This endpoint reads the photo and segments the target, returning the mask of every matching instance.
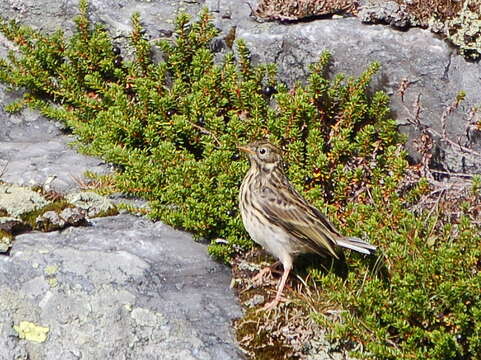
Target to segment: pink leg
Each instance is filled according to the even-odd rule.
[[[277,306],[280,301],[281,301],[282,297],[282,293],[284,289],[288,276],[293,265],[289,265],[284,267],[284,272],[280,281],[278,287],[275,299],[271,302],[266,304],[263,308],[262,310],[269,310]]]

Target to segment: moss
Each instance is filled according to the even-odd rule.
[[[13,236],[11,233],[5,231],[0,229],[0,253],[4,253],[8,252],[12,244]]]
[[[95,216],[96,217],[105,217],[118,215],[119,213],[118,209],[115,207],[113,207],[108,210],[104,211],[102,211],[98,212]]]
[[[48,211],[53,211],[59,213],[66,208],[73,208],[73,204],[72,206],[67,200],[63,199],[48,204],[42,207],[23,214],[19,217],[33,229],[48,232],[48,231],[57,230],[57,227],[51,228],[48,226],[45,228],[38,226],[36,219],[43,214]]]
[[[288,359],[294,359],[299,358],[290,356],[291,347],[286,343],[285,339],[280,338],[273,340],[267,329],[259,331],[259,322],[270,323],[274,323],[275,321],[267,321],[264,319],[265,315],[255,311],[256,310],[250,310],[238,324],[237,337],[243,341],[244,343],[248,341],[248,345],[247,349],[251,350],[250,356],[257,360]]]

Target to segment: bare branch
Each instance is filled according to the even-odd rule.
[[[199,125],[187,120],[187,122],[193,126],[193,127],[198,129],[199,130],[203,133],[211,136],[218,145],[220,147],[222,146],[221,142],[218,139],[215,134],[203,127]]]
[[[459,107],[460,100],[456,99],[453,103],[446,108],[441,117],[442,128],[442,132],[440,132],[427,125],[421,123],[420,119],[421,109],[421,94],[418,94],[413,105],[413,110],[412,110],[402,102],[404,109],[408,115],[407,122],[412,125],[425,134],[428,133],[432,137],[438,138],[453,147],[456,151],[460,152],[477,160],[481,159],[481,153],[465,146],[461,144],[460,138],[456,141],[451,140],[448,136],[446,130],[447,117],[456,109]],[[469,116],[475,117],[470,112]]]
[[[7,161],[2,169],[1,168],[0,174],[0,178],[3,176],[8,166],[8,161]]]

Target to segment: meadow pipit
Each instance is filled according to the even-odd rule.
[[[365,254],[371,254],[375,251],[376,247],[358,238],[342,236],[338,231],[320,211],[308,203],[292,186],[283,171],[281,151],[267,141],[258,141],[238,148],[247,154],[250,161],[250,168],[245,177],[240,188],[239,201],[240,211],[245,228],[253,240],[277,258],[283,266],[284,271],[278,286],[275,299],[263,308],[268,309],[275,307],[279,303],[289,273],[292,268],[294,256],[306,253],[315,253],[324,257],[331,256],[338,259],[342,256],[342,248],[347,248]]]

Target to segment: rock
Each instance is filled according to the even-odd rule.
[[[25,226],[21,219],[14,217],[0,217],[0,230],[9,233],[16,233],[23,230]]]
[[[190,235],[173,229],[161,223],[156,223],[130,215],[93,219],[91,227],[69,228],[61,232],[23,234],[17,237],[8,257],[0,257],[0,359],[127,359],[158,359],[161,353],[161,359],[240,359],[230,328],[231,320],[242,315],[229,286],[230,276],[226,267],[213,261],[206,252],[205,246],[195,242]]]
[[[59,212],[53,211],[48,211],[37,217],[35,221],[35,229],[45,231],[61,230],[62,229],[69,226],[76,226],[87,225],[88,223],[86,219],[86,212],[82,209],[76,207],[72,208],[68,207]]]
[[[366,2],[359,8],[358,16],[361,21],[365,23],[376,24],[380,23],[387,24],[396,28],[404,29],[412,25],[412,19],[405,6],[401,5],[394,1],[383,1],[371,0]]]
[[[4,85],[0,84],[0,118],[2,118],[2,125],[0,129],[0,174],[3,181],[20,185],[29,186],[37,185],[42,186],[47,183],[51,189],[60,192],[70,191],[79,187],[79,180],[84,179],[83,175],[87,169],[100,174],[110,173],[110,168],[101,160],[85,156],[78,153],[72,148],[66,145],[75,140],[73,136],[64,135],[61,124],[49,120],[35,111],[27,109],[18,114],[9,114],[4,111],[3,107],[16,99],[15,95],[7,91]]]

